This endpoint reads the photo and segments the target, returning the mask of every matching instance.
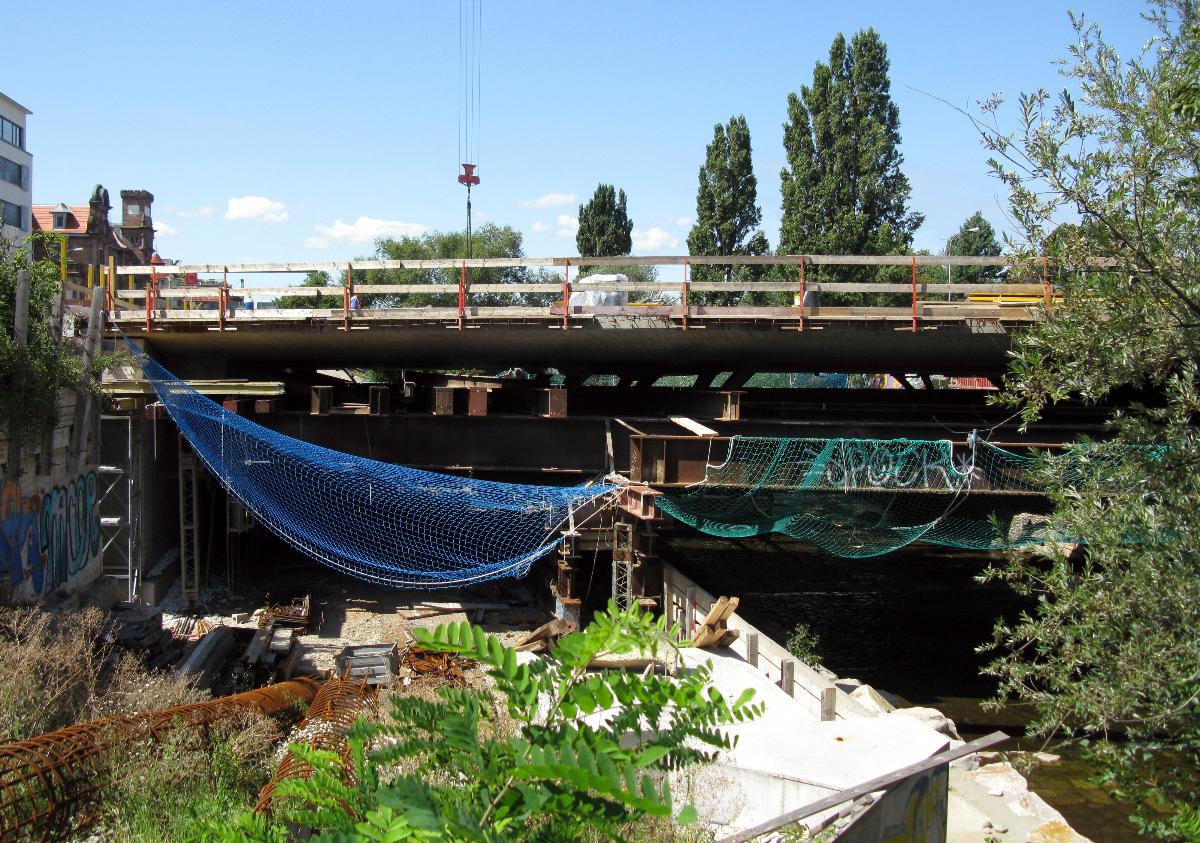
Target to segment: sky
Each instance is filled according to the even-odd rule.
[[[84,203],[97,182],[112,192],[139,187],[153,192],[158,251],[186,263],[341,261],[372,255],[374,238],[465,228],[465,189],[457,183],[463,93],[460,77],[460,2],[112,2],[23,3],[4,15],[2,91],[31,110],[26,143],[33,156],[34,203]],[[575,255],[575,217],[598,183],[611,183],[627,192],[636,254],[686,254],[686,234],[694,218],[698,171],[715,124],[743,113],[750,128],[764,230],[773,245],[778,239],[783,125],[788,94],[808,83],[835,36],[874,26],[888,46],[912,208],[926,214],[914,246],[936,252],[976,209],[1003,230],[1003,190],[987,171],[987,156],[968,120],[930,94],[970,110],[996,91],[1008,97],[1002,116],[1015,127],[1018,92],[1064,86],[1053,64],[1072,39],[1068,7],[1099,21],[1124,56],[1134,57],[1150,33],[1137,0],[970,2],[740,2],[480,0],[478,131],[472,141],[482,182],[473,192],[474,221],[511,225],[523,232],[526,256]]]

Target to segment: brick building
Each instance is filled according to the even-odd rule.
[[[149,264],[154,256],[154,233],[151,210],[154,196],[146,190],[121,190],[121,219],[115,225],[108,220],[111,207],[108,190],[97,184],[88,203],[80,205],[32,205],[33,231],[64,234],[67,239],[68,275],[76,279],[85,279],[88,265],[106,265],[111,256],[118,266]],[[50,257],[58,257],[52,245]],[[146,279],[139,279],[138,286],[144,286]],[[123,278],[121,287],[127,286]]]

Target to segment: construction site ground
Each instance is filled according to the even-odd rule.
[[[160,604],[165,626],[202,623],[209,628],[221,625],[256,629],[265,604],[285,603],[306,593],[311,597],[308,627],[297,635],[302,649],[296,673],[319,676],[336,671],[335,658],[346,646],[395,643],[402,650],[413,640],[411,631],[418,627],[433,629],[441,624],[467,620],[479,625],[510,646],[554,617],[548,608],[538,605],[529,589],[520,583],[489,583],[463,589],[425,590],[392,590],[343,577],[331,577],[320,583],[307,582],[302,592],[236,592],[216,585],[205,590],[200,600],[190,605],[182,599],[177,583]]]

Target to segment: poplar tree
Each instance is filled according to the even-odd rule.
[[[885,43],[873,28],[855,34],[848,45],[841,33],[832,42],[828,63],[816,63],[811,84],[788,98],[788,122],[784,124],[784,144],[788,165],[781,171],[782,191],[781,253],[793,254],[887,255],[909,252],[913,234],[923,221],[923,215],[908,210],[911,187],[901,168],[899,112],[890,95],[889,62]],[[878,274],[869,269],[835,268],[840,278],[864,280]]]
[[[769,247],[766,237],[758,228],[763,216],[757,202],[757,184],[752,165],[750,133],[744,116],[739,115],[730,119],[727,125],[715,124],[713,139],[707,147],[706,161],[700,168],[696,204],[696,221],[688,235],[688,247],[690,255],[763,255]],[[693,280],[730,282],[758,277],[749,266],[696,266],[692,274]],[[742,297],[740,292],[695,294],[695,301],[704,304],[734,304]]]
[[[588,203],[579,206],[578,220],[577,247],[581,256],[611,256],[628,255],[632,249],[631,235],[633,224],[628,216],[625,190],[616,191],[612,185],[599,184],[592,198]]]

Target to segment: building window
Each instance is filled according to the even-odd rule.
[[[5,158],[0,155],[0,181],[4,181],[10,183],[19,187],[23,187],[22,166]]]
[[[69,215],[64,212],[55,212],[53,215],[53,225],[54,229],[59,230],[67,229],[69,226]]]
[[[136,204],[130,204],[127,208],[127,213],[130,215],[137,215],[141,213],[140,205]]]
[[[12,145],[23,149],[23,128],[0,116],[0,139]]]
[[[0,220],[3,224],[23,230],[25,229],[23,207],[0,199]]]

